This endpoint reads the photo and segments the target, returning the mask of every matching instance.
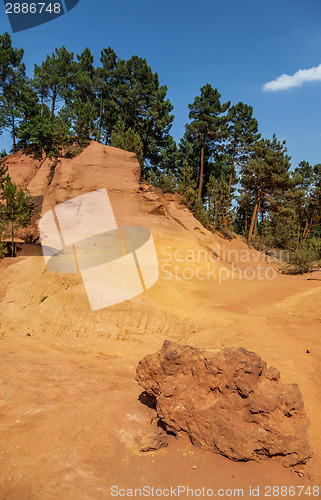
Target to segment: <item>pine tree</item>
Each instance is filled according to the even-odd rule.
[[[200,141],[200,166],[198,188],[198,199],[201,200],[203,188],[204,166],[204,149],[208,141],[221,141],[226,135],[226,118],[222,115],[229,109],[230,102],[222,104],[220,103],[221,94],[209,84],[207,84],[201,88],[201,95],[196,97],[193,103],[188,106],[190,110],[189,117],[192,121],[186,127],[187,136]]]
[[[220,178],[216,178],[212,175],[211,175],[207,184],[207,189],[206,194],[207,196],[206,201],[208,209],[209,220],[215,229],[223,229],[223,227],[226,227],[224,223],[224,216],[226,211],[226,207],[228,198],[227,196],[229,187],[227,183],[224,179]]]
[[[3,189],[3,187],[6,181],[9,179],[8,168],[4,163],[0,162],[0,193]]]
[[[134,132],[139,134],[143,144],[143,154],[144,160],[148,160],[152,165],[157,165],[160,151],[166,141],[174,117],[170,113],[173,107],[168,99],[166,99],[167,87],[159,84],[158,74],[152,72],[145,59],[133,55],[128,61],[118,60],[116,76],[117,80],[117,92],[116,97],[118,101],[118,106],[120,117],[124,122],[127,128],[131,128]]]
[[[82,101],[78,96],[74,101],[72,105],[68,109],[68,116],[71,120],[71,127],[75,134],[78,143],[83,146],[88,145],[91,138],[94,132],[95,128],[94,122],[95,120],[95,110],[93,104],[89,101]]]
[[[297,228],[297,236],[296,249],[298,249],[302,235],[302,231],[307,231],[308,225],[308,218],[310,203],[311,189],[313,185],[313,167],[307,162],[302,160],[292,174],[292,178],[294,182],[293,193],[293,202]]]
[[[231,158],[231,166],[228,186],[226,208],[224,218],[224,226],[227,226],[231,192],[233,181],[235,174],[235,170],[237,166],[241,168],[243,163],[249,159],[251,145],[260,138],[260,134],[258,134],[258,124],[255,118],[253,118],[253,108],[243,102],[239,102],[238,104],[231,107],[228,113],[228,151]]]
[[[19,128],[19,146],[41,158],[44,152],[48,156],[58,157],[62,154],[62,150],[67,147],[71,139],[69,117],[60,114],[57,116],[52,116],[49,108],[45,105],[42,111],[42,116],[40,111],[29,119],[24,121]]]
[[[2,223],[11,236],[11,256],[15,256],[15,248],[14,237],[17,230],[18,229],[25,226],[29,223],[31,215],[31,200],[29,195],[25,193],[22,188],[18,188],[14,181],[7,177],[3,183],[1,195],[2,203],[0,206],[0,219]]]
[[[76,56],[77,61],[73,62],[70,67],[73,77],[72,86],[67,86],[64,91],[65,106],[59,114],[70,121],[70,125],[76,136],[77,142],[81,145],[87,145],[94,133],[97,114],[96,104],[95,71],[93,64],[93,56],[87,46],[82,53]]]
[[[4,242],[3,241],[3,234],[6,227],[6,226],[1,216],[1,209],[0,212],[0,260],[6,253],[6,247]],[[8,172],[8,168],[5,164],[1,163],[0,164],[0,196],[4,185],[6,181],[9,177]]]
[[[195,180],[194,175],[193,169],[186,159],[184,159],[179,169],[179,179],[178,186],[177,190],[181,197],[182,202],[186,204],[189,208],[193,209],[197,198],[197,185]]]
[[[119,120],[111,135],[111,146],[126,150],[135,153],[139,163],[143,168],[143,145],[139,135],[130,128],[126,130],[125,125],[123,121]]]
[[[17,151],[17,146],[16,141],[19,123],[23,117],[23,112],[22,108],[23,96],[22,90],[26,84],[25,66],[22,61],[24,54],[23,49],[13,49],[10,35],[7,32],[0,36],[0,135],[5,130],[9,131],[11,135],[13,143],[13,152]]]
[[[285,141],[279,142],[274,134],[272,141],[267,139],[261,139],[252,145],[253,155],[242,169],[241,180],[242,185],[251,195],[254,205],[248,235],[248,242],[252,241],[253,231],[255,232],[258,222],[259,215],[263,202],[267,203],[271,206],[278,203],[278,195],[290,186],[290,179],[289,175],[290,161],[285,145]]]
[[[321,164],[318,164],[313,167],[313,180],[311,188],[309,190],[309,201],[307,218],[302,237],[304,243],[307,241],[308,237],[311,233],[313,228],[320,222],[321,216]]]
[[[73,59],[73,53],[66,50],[65,45],[60,48],[55,48],[55,50],[50,57],[49,54],[44,62],[39,66],[35,64],[33,84],[40,98],[42,109],[45,102],[50,102],[51,116],[55,115],[57,104],[69,95],[74,81],[73,77],[74,75],[75,67]]]
[[[103,131],[105,134],[105,145],[109,143],[112,131],[119,118],[119,105],[117,93],[118,81],[117,77],[118,57],[115,51],[110,47],[109,47],[102,50],[100,59],[102,66],[96,69],[95,79],[95,83],[97,91],[97,96],[99,104],[99,114],[98,123],[97,140],[100,141]]]

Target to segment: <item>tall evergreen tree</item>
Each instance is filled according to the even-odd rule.
[[[195,205],[197,197],[197,185],[194,174],[193,169],[185,158],[179,168],[179,177],[178,188],[177,190],[180,195],[182,200],[188,207],[192,209]]]
[[[207,200],[207,209],[209,217],[209,221],[215,229],[223,229],[224,223],[224,217],[226,210],[226,206],[228,198],[227,196],[228,192],[228,185],[226,181],[221,178],[217,178],[211,175],[207,184]]]
[[[95,86],[95,69],[93,65],[93,56],[87,46],[82,53],[76,56],[77,61],[72,64],[73,81],[71,86],[65,88],[65,107],[61,115],[70,119],[71,126],[76,136],[77,140],[80,144],[87,144],[94,132],[95,128],[95,121],[97,116]]]
[[[226,117],[222,116],[229,109],[230,101],[223,104],[220,103],[221,94],[209,84],[207,84],[201,88],[201,95],[196,97],[193,103],[189,105],[190,112],[189,117],[191,121],[186,127],[187,135],[194,139],[198,139],[200,143],[200,166],[198,188],[198,198],[201,199],[203,188],[204,166],[204,149],[207,141],[220,141],[226,137]]]
[[[297,228],[297,238],[296,247],[298,249],[302,234],[302,232],[308,226],[308,216],[310,204],[311,189],[313,184],[313,168],[307,161],[301,161],[292,174],[292,178],[294,183],[292,194],[294,210]]]
[[[0,36],[0,135],[5,130],[9,131],[11,135],[13,143],[13,151],[17,151],[17,146],[16,141],[19,123],[23,117],[22,105],[23,101],[23,94],[22,90],[26,85],[25,65],[22,61],[24,54],[23,49],[17,49],[12,47],[11,36],[7,32]]]
[[[253,155],[242,169],[241,182],[246,191],[251,194],[254,206],[252,213],[248,235],[248,242],[251,242],[253,234],[258,223],[259,214],[263,203],[266,202],[271,206],[278,202],[277,198],[281,191],[287,189],[290,184],[289,170],[290,166],[290,160],[285,145],[285,141],[279,142],[274,134],[273,140],[265,139],[261,139],[252,145]]]
[[[309,203],[307,209],[307,218],[302,236],[303,243],[305,243],[313,228],[320,222],[321,216],[321,164],[318,164],[313,167],[313,181],[306,190],[307,190],[309,198]]]
[[[66,50],[65,45],[60,48],[55,48],[55,50],[50,57],[49,54],[44,62],[39,66],[35,64],[33,84],[40,98],[42,107],[45,102],[50,102],[51,116],[54,116],[58,102],[63,100],[68,95],[73,84],[74,68],[73,53]]]
[[[126,126],[131,128],[140,136],[143,143],[143,157],[153,165],[158,163],[160,151],[166,141],[174,117],[170,114],[173,108],[170,102],[166,97],[167,91],[167,87],[159,84],[158,74],[152,72],[145,59],[133,55],[128,61],[119,60],[117,66],[117,97],[119,104],[119,111]]]
[[[98,129],[97,138],[99,142],[103,131],[105,134],[105,144],[107,145],[110,140],[112,131],[119,118],[119,105],[117,93],[118,83],[117,73],[118,61],[118,57],[115,51],[110,47],[109,47],[102,50],[100,60],[102,66],[96,69],[95,81],[99,106]]]
[[[11,255],[15,256],[15,248],[14,237],[17,229],[25,226],[29,223],[31,214],[31,205],[30,196],[24,192],[23,188],[18,188],[16,184],[10,178],[6,178],[5,182],[3,183],[1,195],[2,203],[0,206],[0,219],[1,221],[8,231],[11,237]]]
[[[224,217],[224,226],[227,227],[228,214],[230,203],[230,198],[233,180],[235,175],[236,166],[241,167],[244,162],[248,160],[251,150],[250,148],[253,143],[259,139],[260,135],[258,132],[258,124],[255,118],[253,118],[253,108],[242,102],[240,102],[230,108],[228,114],[228,146],[227,148],[231,158],[231,166],[228,186],[226,207]]]

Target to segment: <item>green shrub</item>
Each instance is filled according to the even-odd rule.
[[[83,151],[84,147],[88,146],[89,142],[88,140],[88,144],[86,144],[83,146],[77,143],[75,143],[69,146],[68,147],[65,152],[64,157],[65,158],[71,159],[77,156]]]
[[[111,139],[110,144],[111,146],[126,150],[135,153],[137,160],[143,169],[144,164],[143,151],[143,143],[139,135],[130,128],[126,129],[124,122],[119,120],[111,134]]]
[[[308,243],[309,247],[315,254],[317,260],[320,260],[321,258],[321,238],[319,237],[313,237],[309,239]]]
[[[169,173],[161,173],[159,177],[159,186],[165,194],[167,192],[171,193],[174,193],[176,189],[177,184],[177,180],[174,174],[170,171],[167,172]]]
[[[193,206],[188,208],[192,209],[191,210],[195,218],[206,228],[210,228],[209,219],[208,213],[207,212],[203,204],[200,200],[196,200]]]
[[[7,253],[7,249],[6,244],[2,241],[1,236],[0,234],[0,259],[2,259]]]
[[[288,263],[283,270],[283,274],[289,274],[293,275],[304,274],[312,271],[315,262],[317,258],[315,251],[311,248],[304,246],[290,253],[289,259]]]
[[[225,239],[232,240],[236,238],[236,235],[233,231],[233,230],[228,227],[224,228],[219,229],[219,231]]]
[[[162,172],[156,172],[150,168],[147,177],[146,181],[154,186],[158,187],[165,193],[172,193],[176,192],[177,180],[174,174],[170,171],[166,174]]]

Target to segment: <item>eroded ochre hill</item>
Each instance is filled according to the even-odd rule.
[[[292,277],[278,274],[276,262],[251,249],[238,237],[229,241],[206,230],[173,195],[165,195],[140,182],[139,166],[133,154],[93,142],[78,156],[71,159],[62,158],[54,167],[53,161],[37,161],[19,152],[5,159],[11,177],[30,192],[38,204],[32,225],[25,234],[37,239],[37,223],[41,214],[72,198],[98,189],[107,188],[117,224],[143,226],[151,230],[157,251],[160,274],[158,282],[144,293],[114,306],[92,312],[80,274],[57,274],[47,270],[43,257],[6,258],[0,261],[0,323],[1,375],[0,456],[1,464],[0,499],[111,499],[111,486],[138,488],[147,485],[163,488],[180,484],[196,488],[244,488],[244,498],[248,498],[249,486],[299,485],[312,486],[321,483],[321,391],[319,382],[321,374],[320,306],[321,294],[320,274]],[[298,383],[310,422],[308,434],[314,453],[306,466],[286,471],[276,459],[263,463],[237,463],[194,447],[189,442],[172,439],[169,447],[154,453],[140,453],[137,438],[145,433],[154,412],[138,400],[141,390],[135,380],[135,366],[146,354],[157,351],[166,339],[203,348],[242,347],[254,352],[280,371],[283,383]]]

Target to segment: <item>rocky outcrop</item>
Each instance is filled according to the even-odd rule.
[[[73,158],[64,157],[57,160],[51,160],[44,158],[38,160],[21,151],[9,156],[5,160],[11,178],[21,187],[28,190],[33,200],[36,204],[32,223],[22,235],[27,235],[30,239],[35,240],[39,237],[38,224],[40,216],[56,206],[75,197],[106,187],[114,210],[120,219],[124,213],[125,223],[119,220],[119,224],[128,225],[129,214],[136,216],[141,214],[140,199],[136,196],[136,191],[140,183],[140,167],[134,153],[107,146],[91,141],[90,145],[84,148],[82,152]],[[150,208],[150,202],[144,199],[146,203],[146,213]],[[155,197],[151,189],[147,196]]]
[[[156,430],[142,437],[140,441],[140,451],[146,452],[149,451],[155,451],[168,446],[168,436],[166,432],[159,426]]]
[[[223,455],[235,461],[257,460],[262,458],[279,456],[286,467],[306,462],[312,454],[308,441],[307,432],[309,422],[304,410],[304,404],[297,384],[285,384],[281,382],[279,370],[268,366],[258,355],[243,348],[225,348],[218,352],[208,351],[165,341],[160,351],[146,357],[138,363],[136,379],[146,392],[149,397],[155,400],[157,414],[167,429],[177,435],[188,435],[193,444]]]

